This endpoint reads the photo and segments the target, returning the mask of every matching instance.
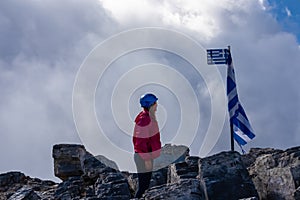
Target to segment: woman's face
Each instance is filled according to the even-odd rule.
[[[156,102],[152,105],[153,109],[154,112],[157,111],[157,102]]]

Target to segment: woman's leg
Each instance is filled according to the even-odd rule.
[[[145,168],[145,164],[144,160],[137,154],[139,153],[135,153],[134,158],[137,169],[138,175],[138,188],[135,195],[135,198],[140,198],[149,187],[152,175],[152,171],[148,172],[147,173]]]

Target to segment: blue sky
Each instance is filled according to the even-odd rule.
[[[268,0],[270,5],[270,11],[278,21],[282,27],[285,31],[293,33],[297,36],[298,42],[300,41],[300,1],[298,0]]]
[[[53,160],[51,156],[52,145],[60,143],[82,143],[92,154],[102,154],[83,141],[77,131],[73,117],[72,102],[73,87],[80,67],[85,59],[95,47],[112,36],[134,28],[157,27],[179,32],[191,38],[203,47],[203,53],[206,48],[223,48],[231,44],[239,97],[256,135],[255,139],[245,146],[246,151],[253,147],[268,147],[284,149],[300,144],[300,113],[295,111],[300,111],[299,73],[300,53],[299,0],[278,1],[256,0],[222,0],[218,1],[204,0],[84,0],[49,0],[37,1],[1,0],[0,5],[0,132],[0,156],[1,160],[0,173],[15,170],[22,171],[30,176],[57,180],[53,174]],[[132,94],[128,94],[127,90],[120,92],[121,98],[114,104],[123,105],[125,98],[128,105],[122,106],[124,112],[119,112],[127,121],[129,133],[132,128],[132,119],[139,110],[138,97],[142,93],[152,89],[159,94],[158,120],[167,123],[162,130],[163,145],[171,141],[175,134],[173,130],[180,126],[181,111],[187,109],[179,101],[185,91],[171,91],[187,87],[181,82],[176,82],[177,78],[185,78],[195,93],[199,104],[200,126],[191,148],[192,155],[198,155],[212,116],[212,96],[222,90],[217,83],[219,77],[225,84],[226,76],[226,68],[222,66],[210,68],[221,74],[205,82],[190,64],[179,56],[161,51],[148,50],[129,54],[117,59],[106,73],[96,91],[96,112],[114,146],[119,146],[125,152],[132,153],[132,144],[130,136],[123,137],[124,132],[111,117],[112,113],[111,94],[119,80],[131,73],[139,66],[149,63],[158,63],[168,66],[174,76],[164,73],[164,69],[155,71],[155,78],[169,80],[170,87],[157,84],[138,85]],[[227,114],[219,137],[215,138],[214,148],[210,151],[209,155],[222,151],[228,150],[230,146],[228,119]],[[133,36],[124,41],[124,45],[137,42],[137,38]],[[141,74],[132,80],[142,81],[146,74]],[[184,53],[191,55],[199,55],[191,49]],[[181,51],[188,43],[177,41],[173,42],[182,45]],[[93,140],[97,146],[106,145],[101,141]],[[192,102],[193,96],[186,95],[182,97]],[[122,169],[126,169],[126,164],[116,161]],[[149,42],[158,42],[150,35]],[[208,86],[214,89],[211,95],[208,90]],[[224,105],[222,101],[224,95],[217,103]],[[187,127],[185,133],[193,131]],[[116,49],[107,49],[108,53]],[[195,120],[187,117],[187,121]]]

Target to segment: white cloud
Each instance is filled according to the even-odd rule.
[[[264,10],[268,9],[266,7],[266,0],[258,0],[259,3],[263,10]]]
[[[255,2],[256,1],[239,1],[227,0],[216,3],[206,0],[202,1],[188,0],[180,0],[174,1],[170,0],[156,1],[149,1],[145,0],[141,1],[137,0],[132,0],[128,3],[120,0],[101,0],[103,6],[111,12],[115,19],[119,21],[123,25],[129,27],[136,25],[149,26],[170,26],[182,30],[184,29],[193,31],[197,34],[208,39],[214,37],[222,32],[223,26],[231,22],[238,25],[247,23],[247,17],[254,12],[261,12],[258,10],[263,10],[263,5]]]
[[[44,178],[53,178],[51,148],[54,143],[67,142],[80,142],[72,120],[71,99],[72,88],[76,73],[81,63],[85,57],[94,46],[119,30],[124,30],[134,27],[157,26],[173,29],[186,33],[198,41],[205,47],[225,47],[231,44],[238,85],[238,91],[243,105],[257,135],[256,139],[245,148],[258,146],[265,147],[285,148],[299,144],[299,113],[295,113],[300,107],[300,97],[298,87],[300,81],[298,76],[300,72],[298,65],[300,57],[299,45],[294,35],[282,31],[276,21],[268,12],[268,2],[263,0],[226,0],[222,1],[170,0],[157,1],[143,0],[119,1],[115,0],[94,0],[78,1],[68,0],[63,2],[50,0],[21,2],[12,0],[0,2],[0,24],[2,32],[0,36],[0,87],[1,91],[0,108],[0,130],[2,138],[0,144],[1,172],[16,169],[21,170],[31,175]],[[228,131],[226,125],[214,152],[228,149]],[[195,88],[204,93],[202,99],[207,100],[207,90],[197,87],[196,77],[189,73],[195,84]],[[166,59],[165,63],[172,63],[172,58],[164,55],[160,57],[155,54],[160,60]],[[224,66],[219,66],[220,71],[225,79],[226,74]],[[209,111],[210,103],[203,103],[205,112]],[[198,142],[202,142],[200,137],[193,146],[197,146]],[[124,63],[132,60],[124,58]],[[35,167],[31,163],[39,163]],[[211,117],[204,115],[200,117]]]
[[[94,46],[108,36],[116,26],[112,19],[108,17],[97,0],[88,0],[83,3],[79,1],[45,1],[29,1],[25,2],[13,1],[1,1],[0,6],[1,19],[0,52],[0,85],[1,91],[0,110],[0,130],[1,134],[0,151],[1,163],[0,172],[12,170],[21,170],[32,176],[44,178],[53,178],[53,161],[51,157],[51,149],[53,144],[62,142],[73,143],[80,142],[76,132],[72,117],[72,94],[73,84],[77,70],[84,58]]]
[[[263,145],[272,146],[272,143],[279,148],[284,148],[290,145],[296,145],[298,141],[283,143],[279,132],[285,131],[281,123],[287,120],[288,113],[293,112],[293,107],[299,107],[299,93],[297,89],[299,78],[295,75],[295,71],[299,71],[295,64],[299,62],[299,56],[298,45],[295,37],[291,34],[283,32],[277,22],[268,11],[269,6],[267,1],[262,0],[254,1],[239,1],[227,0],[216,3],[211,1],[173,1],[165,0],[160,3],[156,1],[147,1],[147,7],[145,12],[134,12],[135,17],[132,17],[131,7],[126,6],[122,6],[122,17],[120,17],[115,5],[120,5],[112,3],[105,7],[111,11],[117,20],[123,18],[119,22],[126,27],[131,27],[138,22],[139,25],[147,26],[151,25],[172,27],[191,35],[207,47],[225,47],[230,44],[233,50],[234,60],[236,64],[237,78],[239,82],[238,86],[241,98],[245,103],[244,107],[249,109],[250,120],[253,117],[254,126],[258,136],[253,145]],[[293,135],[297,134],[296,126],[290,124],[289,129],[289,134]],[[290,104],[283,109],[279,109],[280,105],[284,105],[287,97]],[[101,0],[105,4],[111,2],[119,2],[121,1]],[[267,121],[271,118],[277,122],[268,124]],[[272,135],[275,140],[267,140]],[[299,120],[299,115],[297,114],[296,119]]]
[[[104,0],[100,0],[104,8],[108,10],[111,14],[114,19],[115,19],[120,23],[125,24],[129,24],[133,22],[134,22],[135,25],[142,25],[139,23],[143,23],[146,21],[150,22],[151,21],[155,21],[159,20],[159,12],[162,8],[161,4],[155,1],[141,0],[140,1],[134,0],[130,0],[124,1],[118,0],[108,1]]]
[[[288,17],[291,17],[292,15],[292,14],[288,7],[285,7],[285,10]]]

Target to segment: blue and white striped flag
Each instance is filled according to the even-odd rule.
[[[238,97],[234,71],[232,60],[230,52],[229,53],[227,63],[228,64],[227,75],[227,85],[228,107],[230,119],[230,122],[233,127],[233,132],[234,138],[237,142],[240,145],[244,145],[255,137],[255,136],[245,112],[242,106],[239,101]]]
[[[229,50],[227,49],[207,49],[207,64],[209,65],[216,64],[214,65],[223,64],[227,64],[228,54],[229,56]]]

